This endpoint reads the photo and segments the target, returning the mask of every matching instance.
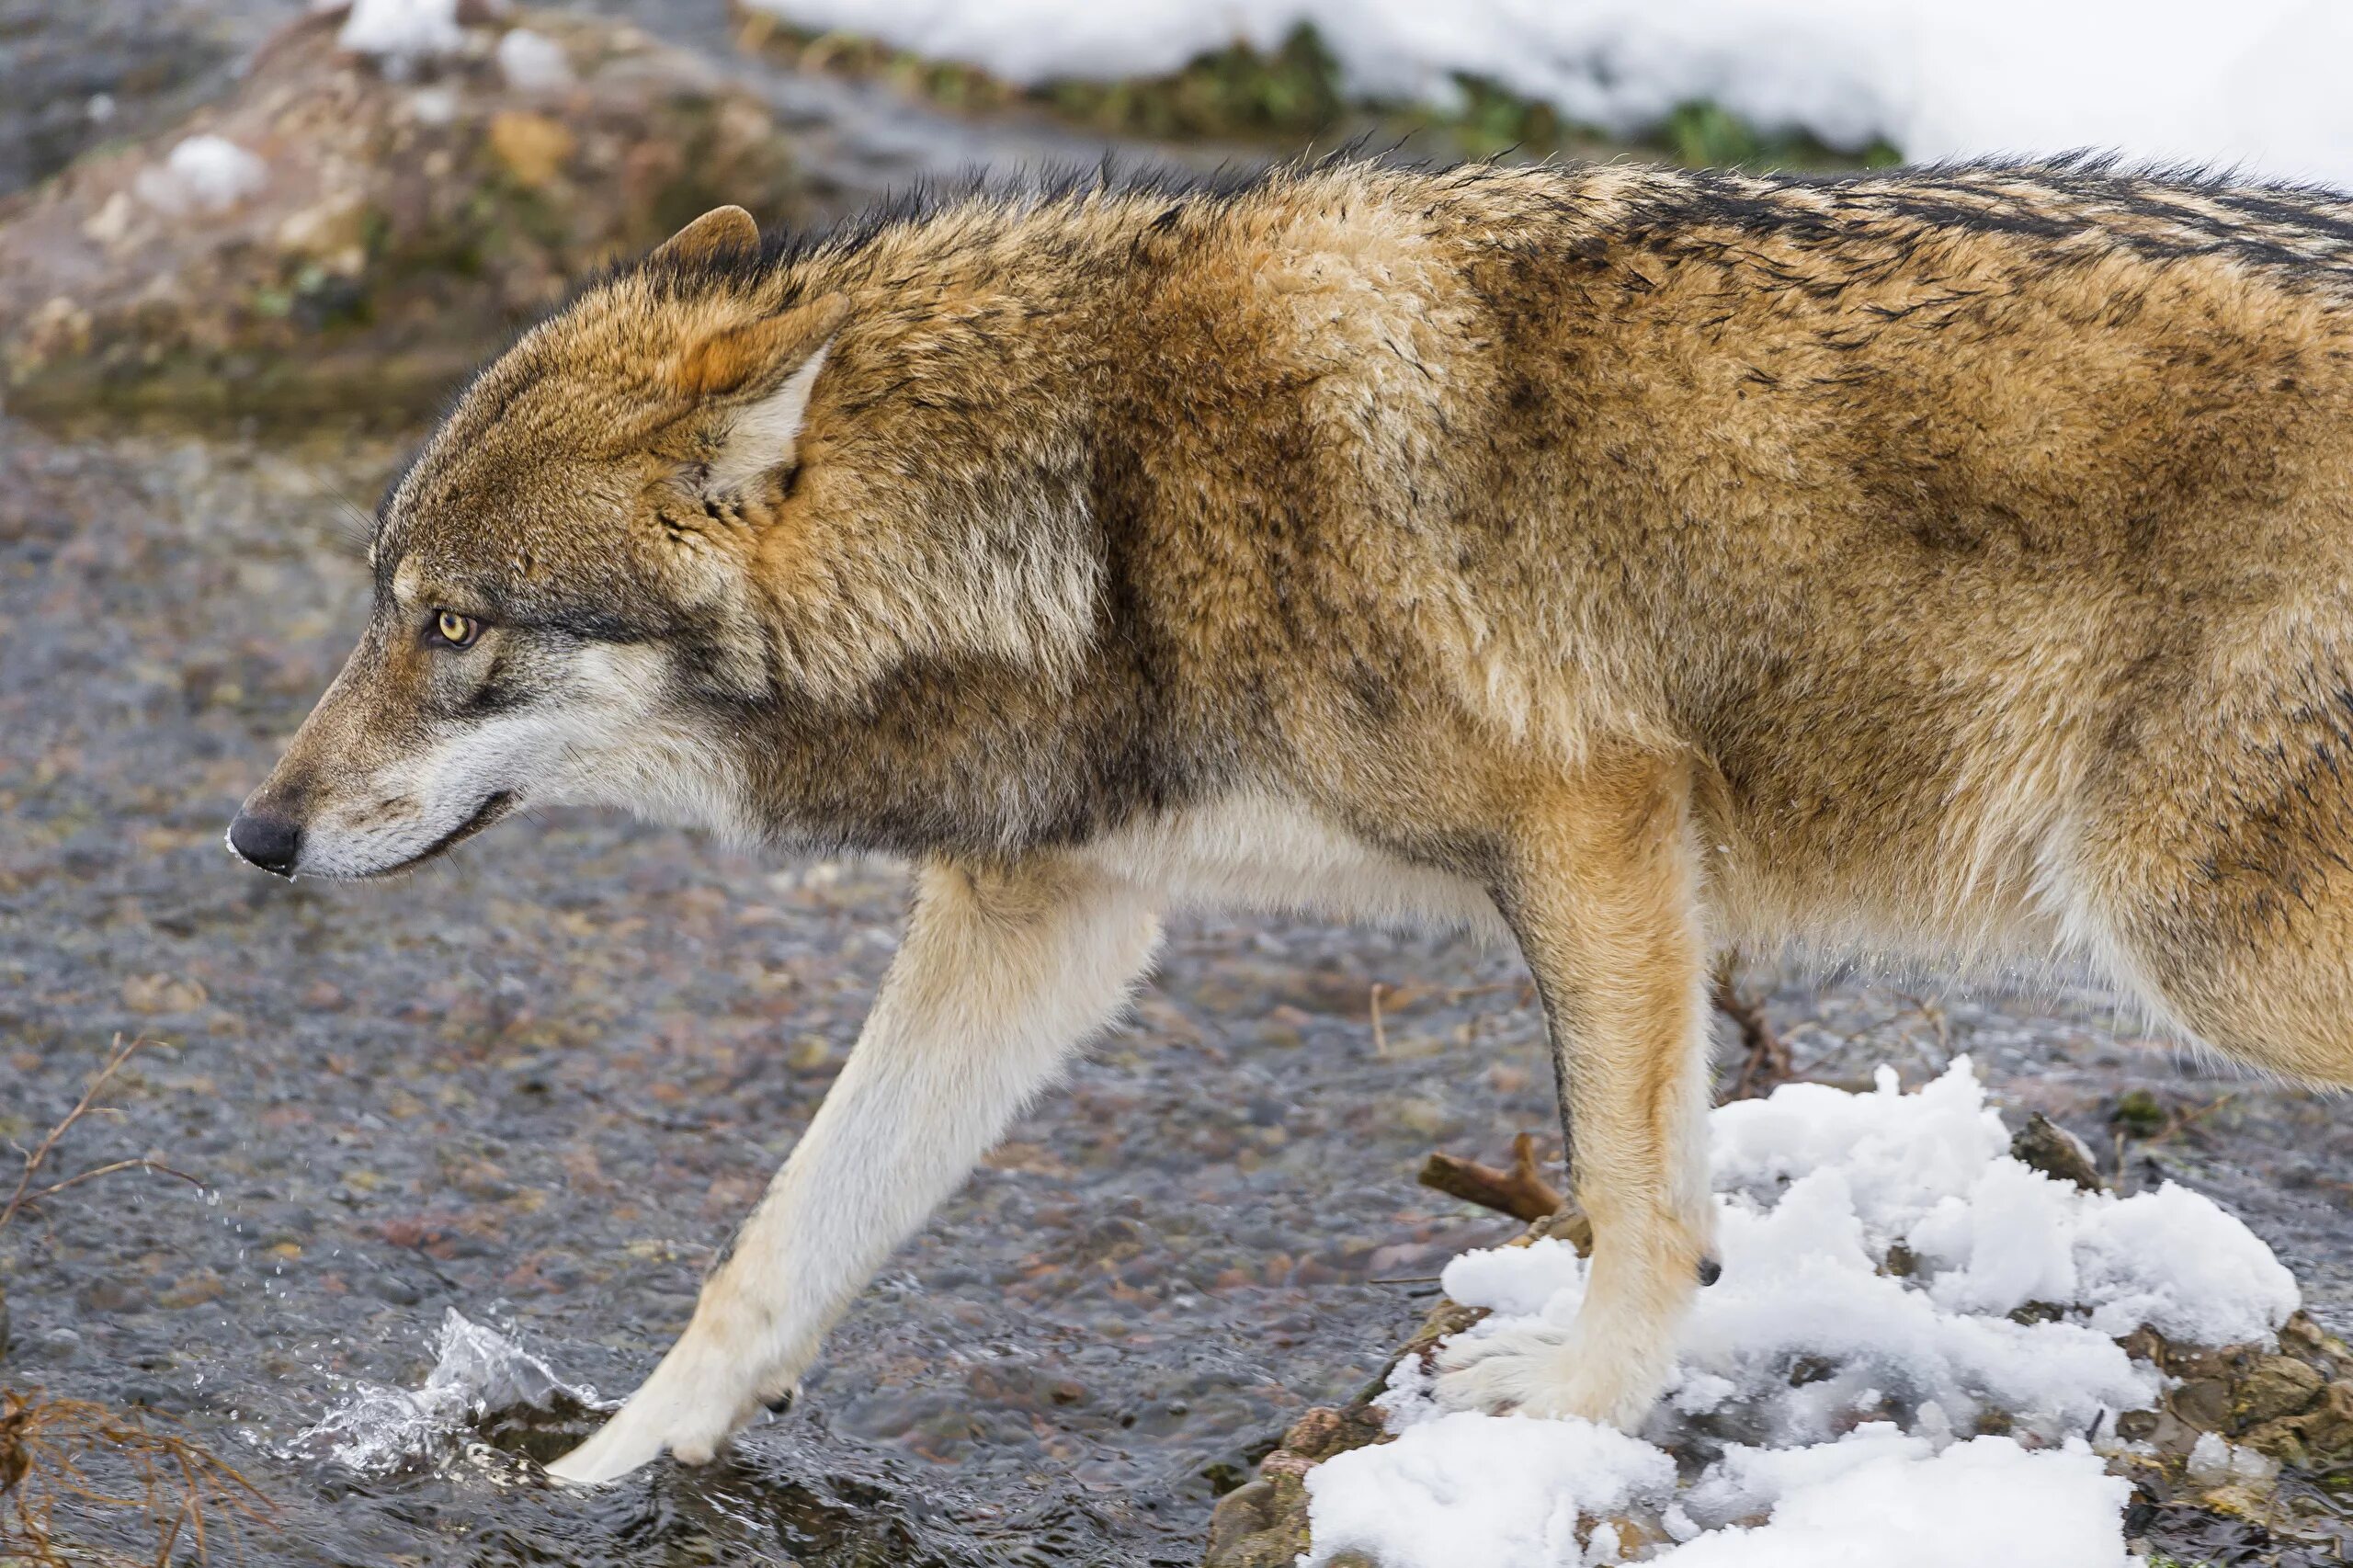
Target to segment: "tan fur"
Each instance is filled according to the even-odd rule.
[[[1647,1403],[1709,1242],[1697,1123],[1707,1095],[1700,974],[1727,939],[1961,959],[2095,961],[2204,1044],[2313,1082],[2353,1083],[2353,213],[2326,193],[2149,179],[2093,165],[1930,170],[1817,183],[1622,168],[1404,172],[1340,163],[1220,193],[1109,186],[952,201],[800,248],[755,250],[749,219],[722,210],[584,296],[484,372],[386,504],[377,624],[249,812],[304,825],[300,870],[365,875],[400,866],[529,799],[602,800],[771,842],[892,849],[930,866],[916,927],[960,875],[1088,892],[1132,936],[1157,904],[1185,898],[1501,926],[1518,940],[1545,994],[1597,1253],[1586,1314],[1559,1345],[1490,1342],[1447,1374],[1446,1398],[1634,1420]],[[909,943],[869,1035],[931,1075],[819,1124],[960,1150],[997,1126],[1118,997],[1146,939],[1099,954],[1085,921],[973,910],[952,940]],[[801,1196],[848,1169],[815,1129],[756,1221],[763,1261],[717,1272],[685,1341],[619,1423],[560,1471],[594,1480],[667,1449],[698,1459],[806,1364],[841,1292],[945,1187],[835,1214]],[[482,641],[461,651],[419,645],[438,608],[481,617]],[[1013,989],[964,1007],[998,940]],[[962,1065],[1001,1050],[1025,1062],[974,1085]]]

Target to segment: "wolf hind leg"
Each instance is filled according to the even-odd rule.
[[[1571,1142],[1573,1188],[1594,1230],[1586,1296],[1572,1326],[1457,1339],[1442,1356],[1436,1392],[1442,1403],[1463,1408],[1574,1415],[1631,1428],[1643,1421],[1671,1366],[1676,1329],[1703,1274],[1712,1275],[1713,1210],[1707,1181],[1704,1119],[1710,1097],[1705,949],[1684,767],[1673,758],[1636,756],[1589,770],[1574,790],[1531,807],[1518,828],[1497,900],[1535,975],[1543,1000]]]
[[[1139,890],[1059,862],[1023,863],[1002,869],[934,863],[921,873],[907,931],[850,1059],[812,1123],[704,1289],[688,1328],[648,1379],[602,1430],[549,1468],[557,1480],[584,1484],[615,1479],[668,1451],[684,1463],[701,1463],[763,1406],[788,1398],[832,1324],[892,1250],[917,1228],[1074,1051],[1120,1009],[1158,944],[1157,915]]]

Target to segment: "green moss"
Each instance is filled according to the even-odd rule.
[[[1677,162],[1697,166],[1813,166],[1858,161],[1871,168],[1900,163],[1900,154],[1885,142],[1874,142],[1859,155],[1842,153],[1801,132],[1768,136],[1711,100],[1681,103],[1671,112],[1659,138]]]
[[[90,429],[109,429],[150,419],[173,427],[252,421],[266,428],[310,428],[325,419],[385,429],[405,429],[438,407],[478,358],[474,348],[440,347],[389,352],[349,341],[306,355],[222,355],[182,351],[124,365],[85,360],[51,369],[7,389],[6,406],[12,415],[71,426],[75,420],[93,419]]]
[[[1067,117],[1110,133],[1162,140],[1194,138],[1243,139],[1313,137],[1338,125],[1347,106],[1340,90],[1337,64],[1312,26],[1302,24],[1268,56],[1242,41],[1203,55],[1172,74],[1103,82],[1063,80],[1040,89],[1044,100]]]
[[[1193,140],[1330,144],[1350,136],[1423,135],[1461,157],[1638,151],[1694,166],[1882,166],[1901,161],[1894,148],[1880,142],[1858,153],[1840,152],[1802,134],[1767,135],[1712,101],[1680,105],[1655,134],[1631,144],[1613,142],[1591,128],[1564,121],[1549,104],[1519,96],[1487,77],[1457,75],[1458,99],[1451,107],[1349,99],[1336,59],[1312,25],[1301,24],[1270,53],[1241,41],[1201,55],[1174,74],[1108,80],[1063,79],[1024,91],[972,66],[882,48],[871,40],[843,34],[774,33],[772,44],[805,67],[887,80],[904,91],[956,112],[984,112],[1027,104],[1108,135],[1158,141]]]
[[[1465,75],[1457,78],[1462,96],[1461,108],[1449,119],[1450,126],[1465,142],[1465,150],[1474,155],[1491,155],[1514,148],[1553,150],[1567,141],[1569,132],[1551,105],[1523,97],[1485,78]]]
[[[2168,1119],[2163,1105],[2148,1091],[2135,1089],[2121,1096],[2110,1117],[2111,1123],[2134,1139],[2148,1139],[2164,1130]]]

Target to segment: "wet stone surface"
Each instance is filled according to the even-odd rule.
[[[51,176],[77,154],[114,138],[150,131],[224,86],[242,57],[279,20],[300,10],[295,0],[107,0],[87,4],[61,4],[59,0],[0,0],[0,199]]]

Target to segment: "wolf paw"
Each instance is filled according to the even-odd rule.
[[[666,1450],[681,1465],[708,1464],[730,1437],[764,1403],[733,1379],[665,1376],[672,1369],[665,1364],[631,1398],[620,1412],[586,1441],[546,1468],[551,1478],[568,1484],[593,1485],[618,1479],[659,1458]]]
[[[1439,1351],[1433,1394],[1448,1409],[1499,1414],[1511,1411],[1540,1417],[1579,1417],[1629,1430],[1640,1425],[1655,1399],[1659,1379],[1653,1370],[1623,1358],[1598,1356],[1585,1348],[1574,1330],[1528,1326],[1474,1337],[1457,1336]]]

